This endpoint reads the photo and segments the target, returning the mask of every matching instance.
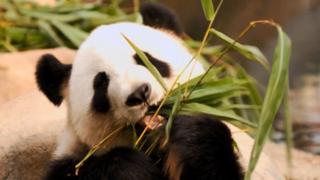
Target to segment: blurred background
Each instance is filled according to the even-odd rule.
[[[320,43],[320,0],[225,0],[213,26],[220,31],[223,32],[232,38],[236,38],[243,29],[248,25],[250,21],[263,19],[272,20],[282,25],[284,30],[288,33],[293,42],[293,46],[290,70],[290,98],[291,114],[294,126],[294,142],[296,147],[315,154],[320,154]],[[200,2],[196,0],[143,0],[146,1],[157,1],[171,8],[179,17],[186,33],[194,39],[201,40],[207,25]],[[0,24],[0,38],[2,47],[14,51],[15,49],[9,44],[3,45],[8,41],[14,44],[14,38],[21,38],[16,44],[18,48],[23,45],[31,49],[54,47],[53,44],[45,40],[48,46],[42,46],[41,42],[36,42],[45,37],[37,32],[32,33],[27,23],[26,29],[9,29],[1,28],[6,26],[6,21]],[[250,30],[240,41],[242,43],[257,46],[264,52],[268,59],[272,59],[273,49],[276,43],[277,35],[273,27],[260,25]],[[267,83],[267,73],[260,65],[246,61],[240,61],[242,57],[235,55],[239,61],[262,85]],[[282,115],[280,114],[278,119],[275,124],[275,130],[272,137],[276,142],[280,142],[284,140],[283,131]],[[121,2],[121,6],[132,11],[132,0],[78,0],[82,2],[100,2],[107,5],[117,2]],[[2,18],[11,20],[11,22],[20,21],[19,12],[11,9],[12,13],[5,13],[6,4],[0,9],[0,21]],[[48,7],[55,4],[60,1],[50,0],[35,0],[39,3]],[[86,35],[81,32],[77,34],[80,40],[64,45],[76,47]],[[89,31],[95,24],[88,24],[82,23],[75,26]],[[36,24],[47,31],[47,24]],[[37,13],[28,12],[31,17],[37,17]],[[14,0],[3,0],[3,2],[11,2],[14,8]],[[2,80],[4,86],[8,85],[7,81]],[[118,12],[111,12],[107,10],[109,14],[115,14]],[[20,43],[21,39],[25,39],[24,43]],[[215,5],[220,1],[214,0]],[[5,35],[12,35],[11,39]],[[30,21],[27,18],[23,23]]]

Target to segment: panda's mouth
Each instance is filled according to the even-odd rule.
[[[158,129],[160,127],[166,122],[166,118],[164,116],[160,115],[155,115],[155,113],[159,107],[158,105],[151,105],[147,103],[144,104],[147,106],[147,110],[145,114],[143,116],[138,122],[139,125],[143,127],[147,127],[150,130]]]
[[[159,115],[153,116],[155,115],[145,115],[142,120],[142,122],[141,122],[143,126],[148,128],[150,130],[154,130],[159,128],[166,123],[166,119],[163,116]]]

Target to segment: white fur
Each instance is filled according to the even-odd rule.
[[[75,146],[78,141],[91,146],[97,143],[114,129],[119,126],[129,123],[135,123],[143,117],[147,109],[146,105],[128,107],[125,102],[130,93],[131,93],[143,83],[151,83],[151,96],[149,100],[149,104],[156,104],[162,99],[165,92],[158,82],[145,67],[136,64],[133,58],[135,52],[124,38],[126,36],[143,51],[149,53],[154,57],[169,64],[171,71],[171,77],[165,78],[166,84],[170,87],[177,76],[192,58],[192,54],[185,48],[180,40],[172,35],[165,32],[142,25],[131,23],[118,23],[110,25],[103,25],[94,30],[81,46],[76,55],[73,65],[71,76],[69,82],[69,97],[67,97],[69,109],[69,121],[68,126],[69,132],[75,132],[74,136],[68,135],[68,140],[70,142],[70,147],[66,147],[66,143],[61,143],[55,154],[58,156],[63,155]],[[93,89],[93,79],[98,72],[106,72],[110,79],[107,95],[111,103],[111,109],[107,114],[101,115],[92,112],[90,106],[94,92]],[[111,143],[106,149],[110,148],[116,145],[127,145],[132,142],[128,136],[128,132],[124,132],[117,136],[117,141]],[[193,76],[199,75],[203,70],[200,64],[196,64],[193,70]],[[191,66],[190,66],[179,82],[187,80]],[[78,140],[70,140],[71,137],[78,138]],[[60,150],[66,148],[66,152]]]

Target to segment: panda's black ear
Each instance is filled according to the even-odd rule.
[[[143,18],[143,24],[156,28],[166,29],[171,31],[175,33],[176,35],[181,36],[183,32],[183,29],[177,17],[174,12],[163,5],[162,5],[158,3],[143,3],[140,8],[140,12]]]
[[[62,103],[63,97],[63,90],[66,86],[68,82],[70,76],[72,65],[63,64],[55,57],[51,54],[44,54],[40,59],[36,67],[36,78],[37,84],[39,88],[46,96],[52,103],[58,106]]]

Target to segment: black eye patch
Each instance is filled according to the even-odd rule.
[[[155,67],[159,72],[160,73],[162,77],[170,77],[170,68],[168,64],[162,61],[155,58],[148,53],[144,52],[146,56],[147,56],[149,60]],[[138,55],[136,53],[133,57],[138,65],[140,65],[145,66],[145,65]]]
[[[107,96],[107,91],[109,84],[110,79],[109,79],[108,75],[104,72],[99,72],[95,77],[93,83],[94,95],[92,101],[92,109],[97,112],[100,113],[104,113],[108,112],[111,107],[109,99]]]

